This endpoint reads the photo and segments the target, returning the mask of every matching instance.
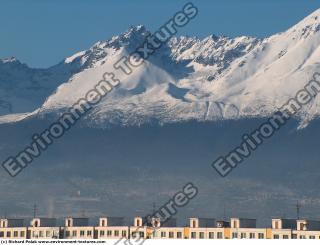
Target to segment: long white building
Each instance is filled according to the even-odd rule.
[[[271,223],[271,227],[265,228],[260,228],[256,227],[256,220],[244,218],[231,218],[230,221],[223,221],[210,218],[190,218],[187,226],[176,226],[175,218],[163,224],[159,218],[152,218],[148,220],[141,217],[135,217],[133,221],[132,225],[126,225],[123,218],[109,217],[100,217],[96,226],[89,225],[89,218],[79,218],[69,217],[64,220],[64,224],[58,226],[55,218],[35,218],[27,225],[23,219],[0,219],[0,239],[131,239],[135,238],[148,239],[320,239],[320,221],[304,219],[297,220],[293,219],[274,218]]]

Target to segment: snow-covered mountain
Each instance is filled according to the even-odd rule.
[[[121,85],[109,94],[78,123],[15,178],[11,178],[4,170],[0,171],[0,195],[7,197],[0,202],[0,210],[4,210],[8,215],[28,215],[35,202],[50,218],[53,214],[62,216],[77,215],[85,209],[89,217],[107,215],[113,216],[146,215],[154,202],[161,205],[168,200],[186,183],[191,181],[199,187],[199,196],[178,214],[182,217],[190,216],[207,217],[224,217],[223,207],[226,206],[227,216],[241,217],[268,218],[274,215],[295,217],[295,204],[298,199],[303,204],[302,213],[304,217],[316,218],[320,203],[320,195],[315,186],[319,185],[319,146],[320,119],[313,120],[302,130],[297,130],[297,120],[291,120],[271,138],[267,140],[226,178],[221,178],[211,167],[212,161],[238,146],[245,132],[250,132],[264,121],[263,117],[273,112],[307,83],[314,72],[320,72],[320,9],[286,31],[263,39],[244,37],[233,38],[210,36],[202,40],[191,37],[174,37],[128,77],[113,69],[113,65],[122,55],[130,53],[143,42],[149,32],[142,26],[132,27],[126,32],[107,41],[97,43],[87,50],[78,53],[47,69],[33,69],[13,58],[0,60],[0,156],[2,160],[18,154],[29,145],[35,134],[42,132],[52,123],[52,119],[71,106],[98,82],[106,71],[114,71],[121,81]],[[306,106],[297,117],[306,124],[320,113],[319,97]],[[111,124],[120,125],[143,125],[139,127],[107,127]],[[241,119],[217,122],[224,119]],[[160,127],[152,122],[164,124]]]
[[[78,99],[82,97],[101,80],[102,74],[107,71],[113,71],[120,79],[121,85],[109,94],[86,116],[85,121],[88,125],[103,127],[109,124],[138,125],[152,121],[162,123],[192,120],[206,121],[266,116],[275,111],[280,107],[310,80],[314,72],[320,71],[320,10],[317,10],[297,24],[286,31],[264,39],[243,36],[234,38],[210,36],[202,40],[192,37],[174,37],[128,77],[113,69],[113,65],[122,55],[127,55],[140,45],[149,33],[143,26],[132,27],[126,32],[107,41],[97,43],[88,50],[77,53],[57,65],[47,69],[31,69],[14,59],[0,61],[0,72],[1,112],[0,122],[8,122],[20,120],[28,116],[44,116],[48,114],[56,114],[71,107]],[[308,121],[320,115],[320,101],[318,97],[298,114],[299,119]]]
[[[20,113],[33,111],[43,104],[47,97],[51,95],[58,86],[64,82],[68,81],[71,76],[81,70],[80,66],[76,64],[69,65],[65,63],[61,63],[47,69],[40,69],[30,68],[13,57],[0,60],[0,115],[3,115],[13,113]]]

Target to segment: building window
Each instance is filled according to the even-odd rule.
[[[276,234],[272,237],[275,239],[279,239],[279,235],[277,234]]]
[[[241,233],[241,239],[246,239],[246,233]]]
[[[311,235],[310,234],[309,239],[315,239],[315,236]]]
[[[238,233],[237,232],[233,232],[232,234],[232,238],[235,239],[239,238],[238,237]]]
[[[260,239],[264,239],[264,233],[258,233],[258,238]]]
[[[278,221],[275,221],[275,229],[279,229],[279,225]]]
[[[137,226],[140,226],[140,220],[138,218],[137,222]]]
[[[200,232],[199,234],[199,238],[202,239],[204,239],[204,232]]]
[[[18,231],[14,231],[14,235],[12,236],[17,237],[18,237]]]
[[[87,236],[91,236],[92,235],[92,231],[90,230],[87,231]]]
[[[100,236],[104,236],[105,234],[103,230],[100,231]]]
[[[65,234],[66,237],[70,237],[70,231],[66,231]]]
[[[169,238],[174,238],[174,232],[169,232]]]
[[[52,238],[56,238],[55,239],[59,238],[59,233],[61,233],[57,230],[55,231],[53,231],[52,234]]]
[[[192,228],[196,228],[196,221],[193,220],[192,223]]]
[[[255,239],[255,233],[250,233],[249,235],[250,239]]]
[[[25,231],[21,231],[20,233],[20,237],[25,237]]]
[[[84,230],[80,230],[80,236],[84,236],[85,235],[85,231]]]
[[[102,220],[102,226],[105,226],[105,220]]]
[[[196,239],[196,232],[191,232],[191,237],[192,239]]]
[[[50,231],[46,231],[46,237],[50,237],[51,236],[51,232]]]
[[[139,233],[139,237],[142,238],[144,238],[144,232],[140,231]]]
[[[214,232],[209,232],[209,239],[214,239]]]
[[[166,237],[166,232],[161,232],[161,237],[164,238]]]
[[[223,233],[221,232],[217,232],[217,237],[218,239],[222,239],[223,237]]]
[[[112,236],[112,231],[111,230],[107,230],[107,236],[110,236],[108,237]]]
[[[10,237],[9,238],[11,237],[11,233],[12,232],[8,231],[6,237]]]
[[[237,225],[237,221],[233,221],[233,226],[234,228],[238,228]]]
[[[283,235],[283,239],[289,239],[289,236],[287,235]]]
[[[39,237],[43,237],[44,234],[43,231],[39,231]]]
[[[4,237],[4,232],[0,232],[0,237]]]
[[[292,239],[297,239],[297,234],[292,234]]]
[[[304,235],[300,235],[300,239],[306,239],[306,236]]]
[[[305,227],[303,223],[300,223],[299,227],[300,225],[300,230],[304,230],[304,226]]]
[[[72,232],[72,236],[75,237],[77,236],[77,231],[75,230],[73,231]]]
[[[118,237],[119,235],[119,230],[115,230],[114,232],[114,236]]]
[[[177,232],[177,238],[180,239],[182,238],[182,232]]]
[[[122,232],[122,237],[126,237],[126,231],[124,229]]]

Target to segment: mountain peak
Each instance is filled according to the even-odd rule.
[[[146,28],[144,25],[139,25],[135,26],[132,26],[125,32],[124,33],[114,37],[109,41],[106,42],[106,45],[111,46],[115,48],[125,47],[132,48],[136,48],[143,43],[145,39],[150,33]]]
[[[65,59],[63,63],[79,63],[80,67],[86,68],[95,66],[96,64],[100,64],[104,63],[104,59],[109,55],[116,53],[120,48],[125,48],[130,51],[136,48],[143,43],[146,37],[149,33],[143,25],[139,25],[135,26],[131,26],[128,30],[121,34],[113,37],[105,41],[99,41],[94,44],[90,49],[79,52]]]
[[[134,26],[130,26],[130,28],[123,34],[126,35],[130,36],[138,34],[143,34],[147,32],[148,32],[145,26],[141,24],[140,25]]]

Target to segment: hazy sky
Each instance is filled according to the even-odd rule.
[[[171,0],[152,1],[148,0],[39,0],[0,0],[0,19],[1,23],[0,34],[0,57],[14,56],[32,67],[45,67],[53,65],[76,52],[88,48],[97,41],[107,39],[114,35],[124,32],[131,25],[144,24],[150,31],[154,31],[165,22],[188,1]],[[207,36],[211,34],[232,36],[243,35],[249,35],[262,37],[285,30],[315,10],[320,7],[320,0],[210,0],[192,1],[199,8],[199,15],[187,26],[180,30],[180,34],[195,35],[201,37]]]

